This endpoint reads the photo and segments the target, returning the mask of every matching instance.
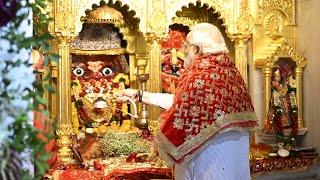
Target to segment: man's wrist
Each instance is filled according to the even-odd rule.
[[[138,90],[138,100],[141,104],[143,96],[143,91],[142,90]]]

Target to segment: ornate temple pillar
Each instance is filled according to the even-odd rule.
[[[248,41],[251,37],[252,31],[253,33],[254,23],[254,19],[251,13],[249,4],[248,0],[242,0],[239,5],[240,14],[235,23],[237,30],[235,34],[231,35],[231,39],[235,41],[235,64],[237,68],[242,76],[247,86],[249,85],[248,78],[248,57],[247,53],[248,45]]]
[[[302,102],[303,104],[302,99],[302,68],[298,66],[298,67],[295,68],[295,72],[297,84],[298,86],[296,90],[297,105],[298,109],[298,127],[299,129],[304,127],[304,125],[302,117]]]
[[[50,113],[50,119],[52,119],[53,120],[57,118],[57,106],[58,108],[56,101],[57,103],[57,97],[56,93],[49,93],[48,96],[48,102],[51,102],[48,104],[48,108]],[[50,83],[54,90],[58,90],[57,82],[58,74],[58,63],[53,61],[50,61],[49,69],[50,69],[51,76]]]
[[[132,88],[136,88],[134,89],[138,88],[137,86],[136,77],[137,73],[136,75],[136,61],[135,54],[131,53],[129,53],[129,66],[130,72],[129,70],[130,86]]]
[[[268,67],[266,67],[262,69],[263,78],[264,88],[264,93],[263,91],[265,101],[263,102],[265,103],[264,106],[263,116],[264,122],[264,127],[266,127],[267,123],[267,116],[269,108],[269,101],[271,96],[271,92],[270,89],[271,83],[272,69]]]
[[[128,53],[129,59],[129,69],[130,87],[133,88],[138,88],[138,84],[136,80],[137,80],[136,77],[137,74],[136,69],[136,48],[135,46],[137,42],[136,43],[136,39],[134,35],[126,35],[126,40],[128,44],[127,45],[126,52]],[[128,33],[129,30],[126,30],[126,32],[122,32],[125,34]]]
[[[147,40],[147,45],[149,57],[149,63],[148,67],[150,68],[149,78],[149,82],[147,86],[148,91],[153,92],[160,92],[162,91],[161,72],[161,49],[160,42],[161,38],[152,33],[147,33],[145,36],[146,42]],[[150,106],[149,110],[149,114],[153,115],[150,117],[153,121],[154,120],[158,119],[161,112],[160,108],[154,106]]]
[[[57,131],[58,138],[57,142],[58,146],[58,160],[60,163],[65,165],[71,163],[72,159],[72,152],[70,147],[72,143],[71,138],[73,131],[71,121],[71,86],[70,88],[71,82],[70,78],[71,72],[70,44],[73,36],[57,36],[58,42],[59,40],[58,51],[60,56],[60,60],[58,66],[58,73],[57,84],[58,82],[57,95],[58,96],[57,103],[58,109],[57,116],[59,125]]]
[[[54,19],[52,23],[49,27],[52,33],[57,41],[56,47],[60,57],[56,72],[57,80],[57,90],[56,92],[57,100],[56,104],[57,108],[56,112],[57,114],[57,121],[58,125],[57,132],[58,137],[57,141],[58,149],[58,160],[59,164],[66,165],[70,164],[73,158],[72,159],[71,143],[72,145],[71,137],[73,130],[71,122],[71,83],[70,79],[71,73],[70,45],[75,35],[75,26],[76,2],[75,0],[54,0],[52,3],[52,16]]]
[[[135,82],[136,82],[136,78],[135,74],[136,72],[135,67],[136,69],[135,62],[135,56],[136,50],[135,46],[137,42],[136,43],[136,39],[134,35],[129,34],[129,30],[127,28],[123,28],[121,32],[121,33],[125,35],[126,40],[128,44],[127,43],[126,52],[128,53],[129,57],[129,65],[130,77],[129,75],[130,81],[130,87],[133,88],[138,88],[135,86],[137,86]]]
[[[250,36],[248,35],[239,34],[232,37],[232,38],[235,42],[235,64],[246,84],[247,86],[248,84],[248,67],[247,69],[248,62],[247,51],[248,45],[247,47],[248,40]]]
[[[167,27],[166,0],[148,0],[147,2],[149,7],[147,11],[147,23],[146,32],[144,35],[147,45],[147,50],[149,58],[148,66],[149,68],[149,80],[147,86],[148,91],[153,92],[162,92],[161,69],[161,47],[160,43],[162,39],[166,32]],[[161,108],[153,106],[149,106],[150,121],[153,121],[158,119],[161,112]]]

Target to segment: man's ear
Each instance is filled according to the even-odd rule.
[[[201,47],[197,45],[196,47],[197,49],[196,48],[197,51],[196,52],[197,54],[202,52],[202,51]]]
[[[197,54],[201,52],[201,47],[197,45],[192,45],[192,49],[196,52],[194,53]]]

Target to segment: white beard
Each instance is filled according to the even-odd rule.
[[[184,59],[184,66],[185,68],[189,66],[191,64],[192,64],[196,55],[196,53],[191,51],[189,51]]]

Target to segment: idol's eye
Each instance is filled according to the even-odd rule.
[[[113,70],[108,67],[104,67],[106,68],[102,68],[104,69],[101,71],[104,76],[109,76],[113,74]]]
[[[73,74],[77,76],[82,76],[85,72],[85,70],[84,69],[80,67],[76,67],[73,71]]]

